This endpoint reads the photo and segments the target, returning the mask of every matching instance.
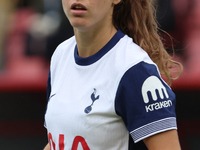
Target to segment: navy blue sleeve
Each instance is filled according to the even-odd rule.
[[[49,71],[47,83],[47,103],[48,101],[50,96],[51,90],[51,75],[50,71]]]
[[[49,73],[47,81],[47,87],[46,94],[47,96],[46,95],[47,100],[47,104],[48,103],[51,91],[51,74],[49,70]],[[44,120],[44,125],[46,128],[46,123]],[[45,115],[47,110],[47,106],[46,104],[46,108]]]
[[[166,131],[172,129],[177,129],[176,121],[175,106],[175,95],[171,89],[161,78],[155,65],[142,62],[130,68],[123,76],[119,84],[118,89],[116,94],[115,105],[116,113],[121,116],[124,122],[134,141],[137,142],[145,138],[160,132]]]

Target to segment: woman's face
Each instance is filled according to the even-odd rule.
[[[112,25],[112,16],[114,5],[120,2],[120,0],[62,0],[63,7],[64,11],[70,22],[73,27],[79,30],[84,30],[82,31],[88,30],[94,28],[98,28],[107,25]]]

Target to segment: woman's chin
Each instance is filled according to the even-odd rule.
[[[73,25],[72,25],[74,29],[76,29],[83,32],[88,30],[88,27],[84,25],[80,24],[75,24]]]
[[[81,27],[79,28],[86,26],[87,26],[86,20],[85,22],[83,19],[79,18],[75,19],[71,19],[70,22],[73,27],[77,28]]]

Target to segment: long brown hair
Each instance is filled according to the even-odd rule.
[[[120,3],[114,6],[113,17],[113,23],[115,27],[119,29],[133,39],[134,42],[147,52],[150,57],[157,65],[162,76],[163,74],[167,79],[168,84],[171,85],[172,81],[172,80],[177,79],[180,75],[182,71],[182,66],[179,62],[173,61],[171,57],[167,52],[164,47],[161,39],[158,33],[158,28],[154,15],[154,10],[150,0],[122,0]],[[174,72],[178,73],[175,77],[172,75]],[[173,72],[173,68],[178,68],[174,71]]]

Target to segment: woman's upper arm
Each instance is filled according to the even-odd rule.
[[[163,133],[156,134],[147,138],[143,140],[145,144],[149,150],[162,150],[160,149],[165,150],[181,150],[178,137],[177,130],[168,130],[170,131],[161,132]]]
[[[43,150],[50,150],[50,146],[49,143],[48,143]]]

